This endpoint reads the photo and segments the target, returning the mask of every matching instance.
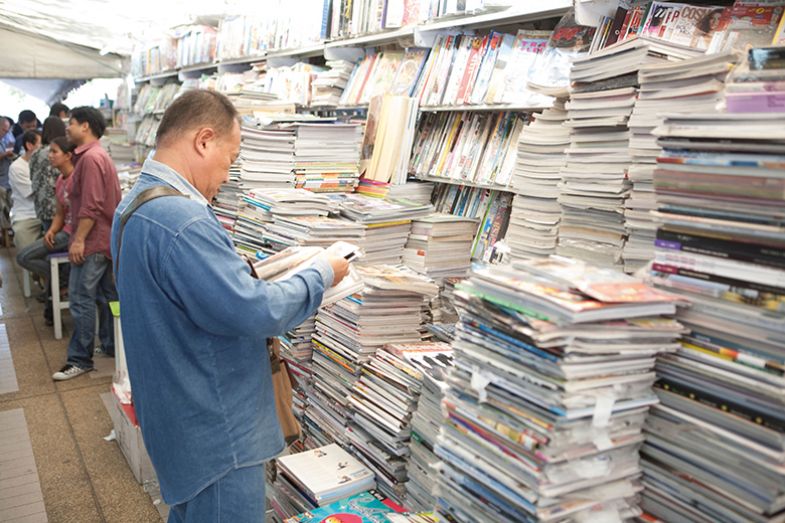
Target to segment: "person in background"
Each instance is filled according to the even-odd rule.
[[[30,176],[34,197],[36,217],[41,221],[43,233],[50,228],[55,209],[55,182],[60,172],[50,164],[48,156],[50,143],[56,138],[65,136],[65,125],[59,117],[51,116],[44,121],[42,136],[42,147],[34,153],[30,160]]]
[[[16,139],[12,131],[14,124],[13,120],[9,117],[3,116],[0,120],[0,186],[6,190],[10,188],[8,181],[8,170],[13,160],[15,155],[13,151]]]
[[[62,120],[67,120],[70,112],[70,109],[64,103],[58,102],[53,104],[50,108],[50,115],[48,116],[53,116],[61,119]]]
[[[61,252],[67,249],[70,235],[72,231],[69,196],[73,179],[74,166],[72,161],[75,145],[67,140],[64,136],[52,138],[48,148],[48,162],[60,173],[55,182],[56,208],[51,224],[47,229],[43,238],[37,240],[20,251],[17,256],[17,262],[22,267],[45,278],[46,286],[49,291],[47,305],[44,312],[44,318],[48,326],[52,324],[52,310],[50,276],[50,266],[47,256],[52,252]]]
[[[283,333],[315,312],[327,288],[340,282],[349,269],[345,259],[325,257],[285,281],[272,283],[254,279],[210,207],[210,202],[228,178],[228,169],[240,152],[240,129],[237,110],[224,95],[208,90],[192,90],[177,98],[164,113],[156,138],[156,154],[144,163],[139,181],[117,209],[113,225],[112,250],[122,310],[124,344],[136,410],[147,449],[158,476],[163,497],[170,506],[169,522],[234,521],[264,521],[264,463],[284,450],[284,442],[276,414],[266,339]],[[140,205],[121,228],[122,215],[139,195],[152,188],[167,188],[175,194]]]
[[[41,137],[37,131],[31,130],[25,132],[22,136],[22,141],[25,153],[12,163],[9,170],[9,180],[11,188],[12,207],[11,216],[12,227],[14,234],[14,242],[18,250],[22,249],[42,236],[41,223],[35,215],[32,186],[30,178],[30,171],[29,162],[34,152],[40,147]]]
[[[0,117],[0,228],[5,230],[10,228],[10,210],[11,206],[10,197],[9,170],[14,158],[13,148],[15,143],[15,137],[11,129],[15,123],[9,116]]]
[[[40,125],[35,113],[30,110],[24,110],[20,112],[14,132],[16,139],[14,147],[14,154],[22,154],[23,145],[22,144],[23,136],[25,132],[38,129]],[[18,133],[16,127],[18,127]]]
[[[106,128],[106,122],[100,111],[91,107],[78,107],[71,111],[67,133],[70,140],[77,146],[73,154],[75,167],[69,198],[73,227],[69,240],[69,258],[71,265],[69,280],[69,301],[74,330],[68,346],[67,362],[52,378],[57,381],[72,379],[93,369],[96,304],[99,311],[99,335],[101,347],[94,351],[110,356],[114,356],[114,343],[113,320],[108,302],[118,299],[111,269],[110,237],[113,214],[121,198],[121,193],[118,176],[113,162],[99,141]]]

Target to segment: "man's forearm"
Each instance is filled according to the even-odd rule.
[[[95,220],[90,218],[80,218],[78,224],[76,231],[74,233],[74,241],[84,241],[89,234],[95,224]]]

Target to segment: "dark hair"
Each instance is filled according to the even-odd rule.
[[[56,145],[64,153],[73,153],[76,148],[76,144],[70,141],[64,136],[60,136],[55,138],[51,141],[51,145]]]
[[[696,27],[698,30],[707,35],[712,32],[711,23],[711,19],[715,16],[719,15],[720,17],[723,16],[724,10],[723,8],[716,8],[708,12],[697,22]]]
[[[54,116],[50,116],[45,119],[43,124],[42,141],[43,145],[47,145],[52,142],[53,139],[57,137],[66,135],[66,128],[64,122],[58,117]]]
[[[15,123],[13,119],[11,117],[7,116],[2,116],[2,118],[8,121],[10,127],[13,127]]]
[[[22,139],[22,147],[25,148],[27,144],[36,144],[41,135],[39,131],[35,130],[31,130],[25,132]]]
[[[50,109],[50,116],[55,116],[59,117],[60,113],[64,111],[67,115],[71,110],[65,104],[58,102],[52,105]]]
[[[36,115],[33,111],[29,110],[24,110],[19,113],[18,120],[19,125],[33,121],[37,121]]]
[[[158,128],[155,145],[160,146],[169,134],[179,134],[198,126],[209,125],[215,128],[217,133],[229,133],[238,117],[237,110],[229,99],[224,95],[214,91],[197,89],[185,93],[174,101],[165,112]]]
[[[87,122],[91,131],[96,138],[101,138],[106,128],[106,122],[104,117],[98,109],[88,106],[76,107],[71,111],[70,118],[77,121],[80,124]]]

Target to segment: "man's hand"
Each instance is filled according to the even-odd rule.
[[[72,243],[69,249],[69,259],[72,264],[78,265],[82,265],[84,262],[84,253],[85,247],[84,240],[75,239]]]
[[[344,277],[348,274],[349,268],[349,262],[345,259],[340,257],[328,256],[328,259],[327,259],[331,266],[334,274],[333,285],[334,286],[340,283]]]
[[[50,251],[54,249],[54,243],[55,233],[50,229],[49,229],[44,236],[43,240],[45,245]]]

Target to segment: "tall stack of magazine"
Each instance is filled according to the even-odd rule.
[[[558,240],[559,223],[561,218],[561,208],[558,202],[561,170],[564,164],[564,152],[570,143],[570,131],[563,124],[567,117],[567,113],[564,107],[564,100],[556,100],[553,107],[533,116],[533,121],[526,126],[520,136],[518,143],[517,163],[512,178],[512,185],[517,194],[513,201],[506,239],[514,259],[529,256],[545,256],[555,253]]]
[[[377,488],[396,503],[403,505],[406,493],[407,478],[407,464],[410,453],[411,427],[412,416],[416,409],[421,390],[424,372],[434,371],[434,367],[444,368],[441,361],[445,348],[442,343],[406,343],[387,345],[376,353],[363,368],[360,378],[355,382],[350,396],[351,412],[351,421],[347,430],[352,447],[361,461],[376,473]]]
[[[305,418],[307,433],[306,446],[316,446],[332,442],[348,445],[351,439],[346,427],[350,395],[364,364],[368,362],[383,345],[390,343],[405,343],[420,342],[421,309],[424,298],[434,296],[439,288],[428,279],[407,269],[380,265],[357,268],[365,284],[364,290],[319,310],[316,317],[316,333],[313,337],[313,383]]]
[[[559,200],[563,210],[557,254],[573,257],[606,267],[624,268],[623,253],[626,236],[624,213],[625,201],[632,189],[627,174],[632,158],[629,151],[630,137],[628,123],[636,100],[639,69],[648,64],[659,63],[673,55],[681,55],[664,42],[655,42],[636,37],[613,45],[586,57],[575,58],[570,76],[571,80],[570,100],[567,104],[568,116],[567,125],[571,130],[571,141],[562,175],[561,192]]]
[[[688,298],[693,304],[678,316],[689,330],[678,352],[662,357],[657,366],[659,378],[656,391],[662,403],[652,410],[646,429],[647,440],[643,449],[645,490],[643,508],[651,515],[667,521],[769,522],[782,520],[785,514],[785,196],[785,128],[780,114],[752,113],[719,114],[668,115],[655,131],[663,148],[654,176],[659,222],[652,276],[658,285]]]
[[[414,270],[431,278],[440,279],[447,277],[465,276],[471,265],[471,250],[477,226],[477,220],[446,214],[436,213],[425,217],[413,220],[410,234],[404,250],[403,263]]]
[[[649,212],[656,209],[653,181],[653,174],[660,149],[651,131],[662,122],[662,115],[672,113],[684,114],[713,111],[722,100],[722,92],[726,75],[735,59],[733,55],[700,55],[694,58],[643,66],[639,72],[640,91],[629,124],[631,134],[630,143],[630,152],[633,162],[629,170],[629,177],[633,185],[625,207],[625,225],[627,229],[628,239],[624,249],[625,270],[632,273],[653,259],[656,224]]]
[[[443,401],[446,417],[435,450],[440,459],[438,493],[439,511],[460,521],[619,521],[641,515],[638,504],[641,485],[638,449],[643,440],[642,429],[649,407],[658,401],[653,391],[655,358],[659,353],[676,351],[683,327],[671,317],[677,310],[674,298],[614,269],[600,269],[576,261],[555,258],[516,263],[511,267],[494,266],[477,270],[455,293],[461,319],[453,346],[454,366],[447,377],[449,388]]]
[[[437,478],[437,472],[432,468],[440,460],[434,453],[434,447],[442,422],[441,402],[446,388],[446,376],[453,362],[451,346],[447,343],[440,342],[430,344],[435,354],[426,354],[427,358],[423,358],[429,365],[422,374],[421,392],[416,410],[411,421],[411,432],[410,455],[407,470],[408,481],[406,485],[406,506],[413,510],[432,510],[436,505],[433,489]]]
[[[239,160],[230,166],[229,173],[229,179],[226,183],[222,184],[218,193],[215,198],[213,209],[217,218],[223,227],[231,234],[233,234],[241,205],[242,194],[243,190],[241,180],[241,170],[239,164]]]

